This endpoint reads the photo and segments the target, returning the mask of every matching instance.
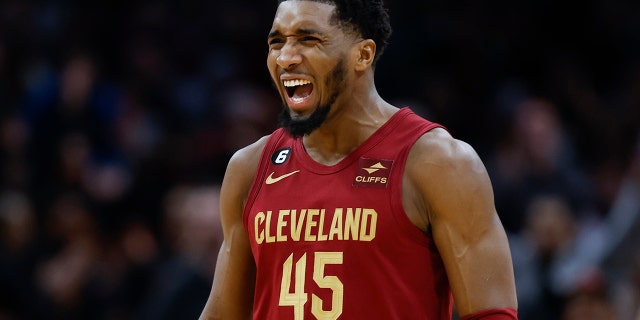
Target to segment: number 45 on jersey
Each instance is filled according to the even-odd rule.
[[[311,313],[319,320],[336,320],[342,314],[343,306],[343,285],[338,277],[325,275],[325,266],[328,264],[343,264],[343,252],[314,252],[313,275],[313,280],[319,287],[332,290],[331,310],[324,310],[323,305],[323,301],[316,294],[311,294]],[[290,255],[283,264],[283,270],[280,293],[279,305],[293,307],[294,311],[294,320],[304,320],[304,306],[308,301],[308,293],[305,292],[305,283],[307,268],[307,254],[305,253],[295,264],[295,270],[293,270],[293,254]],[[293,272],[295,272],[295,280],[293,292],[290,291]]]

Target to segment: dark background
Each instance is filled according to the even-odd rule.
[[[0,170],[0,319],[195,319],[203,307],[211,284],[220,237],[217,203],[218,187],[231,153],[275,129],[275,118],[281,106],[266,69],[267,39],[276,1],[20,1],[0,0]],[[384,99],[398,106],[408,106],[431,120],[444,124],[454,136],[471,144],[486,164],[493,182],[498,212],[511,238],[522,319],[632,319],[640,304],[640,251],[637,244],[640,186],[640,2],[593,0],[575,4],[550,1],[387,1],[394,30],[389,46],[378,65],[375,82]]]

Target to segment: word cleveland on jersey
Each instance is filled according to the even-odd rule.
[[[334,210],[320,209],[286,209],[262,211],[256,214],[253,221],[256,244],[292,241],[327,241],[338,240],[371,241],[375,238],[378,213],[374,209],[362,208],[335,208]]]

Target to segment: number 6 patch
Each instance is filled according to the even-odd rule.
[[[278,166],[284,164],[289,158],[290,157],[292,148],[291,147],[287,147],[287,148],[280,149],[274,152],[271,157],[271,160],[273,164]]]

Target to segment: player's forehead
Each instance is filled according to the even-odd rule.
[[[299,30],[316,30],[324,32],[337,27],[331,23],[331,18],[334,12],[335,5],[321,2],[305,0],[291,0],[284,1],[279,5],[274,18],[271,32],[286,33],[290,33]]]

